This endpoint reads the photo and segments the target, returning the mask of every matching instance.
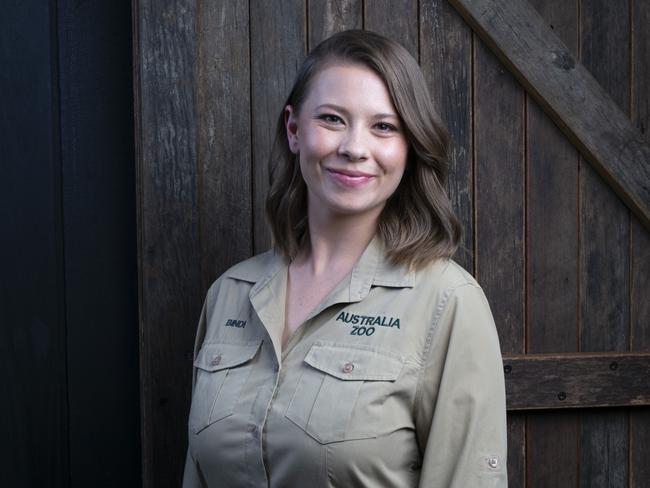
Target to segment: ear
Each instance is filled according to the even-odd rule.
[[[288,144],[290,149],[293,154],[297,154],[299,151],[298,128],[297,119],[297,115],[291,105],[287,105],[284,110],[284,115],[285,127],[288,140]]]

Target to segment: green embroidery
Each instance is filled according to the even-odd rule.
[[[344,323],[360,326],[377,326],[394,328],[393,327],[400,329],[400,319],[383,315],[373,316],[360,315],[342,311],[337,317],[336,320]]]

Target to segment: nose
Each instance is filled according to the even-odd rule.
[[[368,158],[368,150],[364,135],[360,128],[347,130],[339,143],[338,154],[344,157],[350,161],[362,161]]]

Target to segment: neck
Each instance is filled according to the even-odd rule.
[[[373,214],[363,215],[334,215],[330,213],[325,214],[308,210],[309,220],[309,240],[305,249],[296,257],[295,262],[305,265],[311,269],[311,273],[315,276],[335,272],[340,269],[350,269],[359,258],[376,233],[380,209]]]

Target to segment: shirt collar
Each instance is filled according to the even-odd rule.
[[[287,272],[288,263],[285,259],[273,252],[268,252],[254,257],[235,266],[225,273],[228,277],[253,283],[249,293],[249,300],[271,339],[278,363],[281,364],[281,340],[284,327],[284,303],[286,294]],[[400,266],[390,265],[387,261],[383,249],[376,236],[367,247],[358,261],[346,276],[310,313],[305,320],[309,320],[326,308],[337,303],[350,303],[362,301],[368,294],[371,286],[404,287],[413,286],[414,280],[413,273]]]
[[[375,236],[368,245],[357,262],[353,267],[349,275],[349,301],[357,301],[363,299],[368,293],[372,286],[393,287],[397,288],[408,287],[413,287],[415,283],[415,272],[406,266],[392,263],[387,259],[385,249],[379,237]],[[288,263],[283,257],[272,251],[267,251],[235,266],[226,272],[226,276],[256,284],[251,291],[252,295],[264,286],[280,271],[285,271]]]

